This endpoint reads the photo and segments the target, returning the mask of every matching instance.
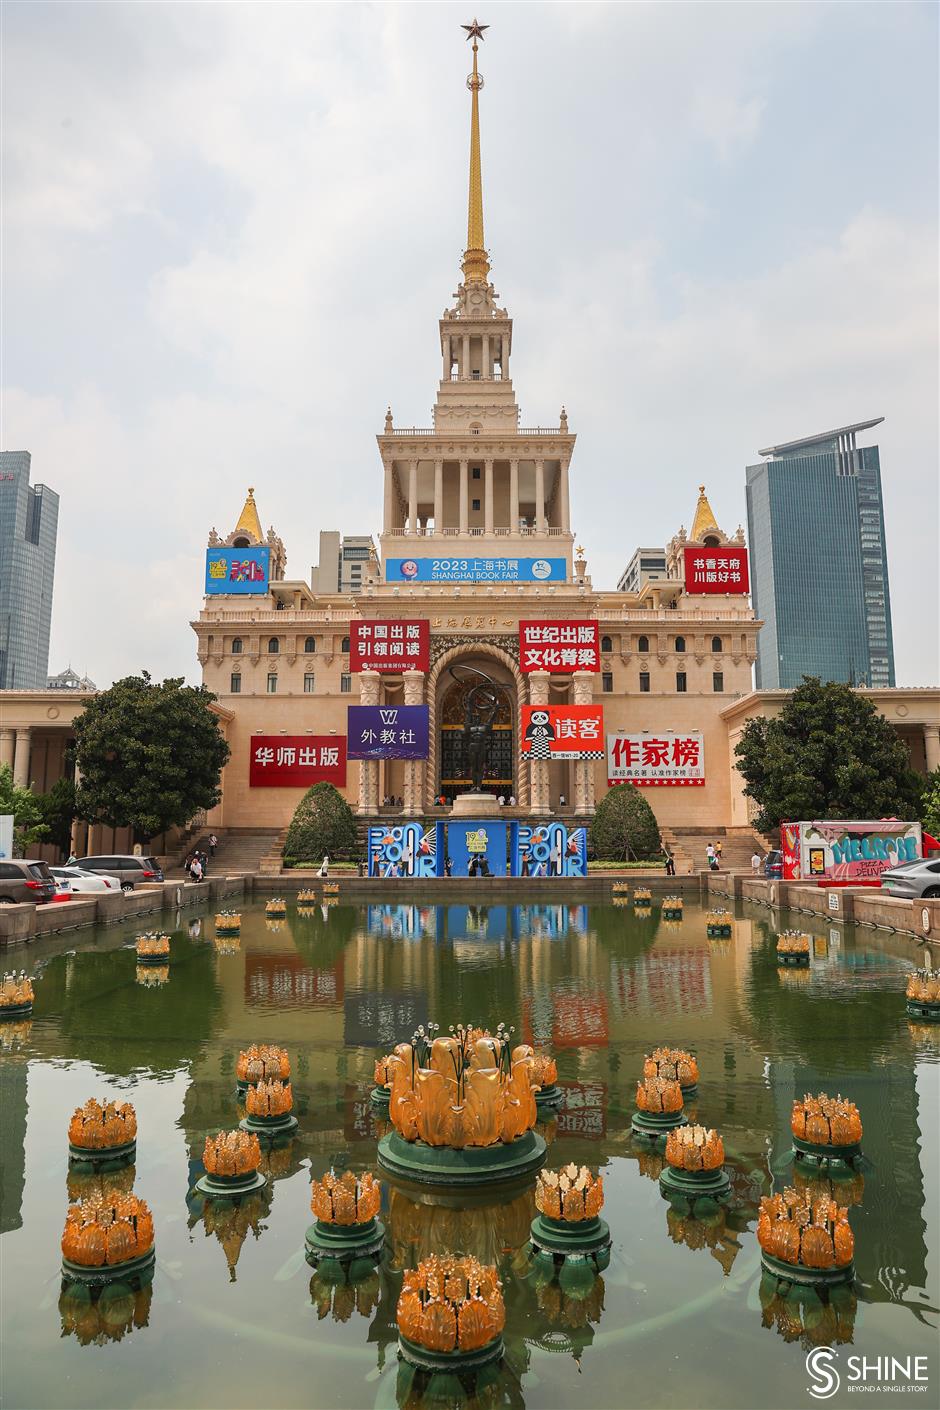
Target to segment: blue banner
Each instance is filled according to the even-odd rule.
[[[507,871],[507,823],[487,820],[449,821],[446,828],[446,854],[452,864],[452,876],[456,878],[485,875],[503,876]]]
[[[368,830],[368,847],[369,875],[393,878],[400,877],[433,876],[437,874],[437,844],[440,824],[436,824],[426,831],[419,822],[408,822],[403,824],[370,826]]]
[[[587,831],[582,827],[570,830],[560,821],[534,825],[513,822],[511,835],[512,871],[513,876],[587,876]]]
[[[262,594],[268,592],[270,548],[266,546],[244,548],[224,547],[208,549],[206,553],[205,595],[229,595]]]
[[[429,707],[425,705],[404,705],[400,706],[348,706],[347,757],[351,759],[427,759],[429,736]]]
[[[565,582],[567,570],[566,558],[534,558],[509,556],[503,557],[472,557],[390,558],[385,559],[386,581],[391,583],[412,582]]]

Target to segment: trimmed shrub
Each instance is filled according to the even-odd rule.
[[[356,823],[350,806],[334,786],[324,781],[312,786],[298,805],[288,831],[284,849],[284,865],[291,866],[294,862],[307,860],[320,862],[324,854],[334,859],[344,856],[355,857],[359,850]]]
[[[601,860],[661,860],[662,845],[656,819],[652,809],[639,790],[628,782],[612,787],[598,805],[591,826],[591,841],[594,855]]]

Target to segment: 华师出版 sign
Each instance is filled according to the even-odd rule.
[[[346,785],[346,740],[337,736],[321,736],[253,735],[250,746],[249,787],[285,787],[308,788],[316,783],[329,782],[340,788]]]
[[[265,546],[240,548],[224,547],[207,549],[206,556],[205,595],[231,595],[262,594],[268,591],[269,579],[270,548]]]
[[[531,558],[507,556],[499,557],[390,558],[385,560],[387,582],[566,582],[567,567],[565,558]]]
[[[429,707],[425,705],[403,705],[399,706],[348,706],[348,757],[352,759],[424,759],[428,758],[429,728]]]

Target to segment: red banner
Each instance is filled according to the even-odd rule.
[[[522,755],[534,759],[578,760],[605,757],[603,730],[603,706],[583,705],[527,705],[522,707]]]
[[[519,625],[520,668],[524,673],[542,669],[551,672],[570,672],[576,670],[598,671],[600,667],[598,620],[566,621],[522,620]]]
[[[693,595],[712,594],[748,594],[749,581],[747,550],[744,546],[723,545],[715,548],[686,547],[684,551],[686,592]]]
[[[703,734],[699,731],[677,732],[665,731],[659,734],[646,732],[607,734],[608,782],[610,786],[626,782],[639,786],[670,785],[705,785]]]
[[[370,670],[386,672],[416,669],[427,672],[429,667],[430,624],[428,619],[410,620],[371,620],[350,622],[350,671],[355,672]]]
[[[555,1051],[563,1048],[591,1046],[606,1047],[609,1040],[608,1006],[606,997],[601,993],[576,994],[562,992],[555,995],[554,1002],[552,1037],[552,1046]]]
[[[308,788],[317,782],[328,782],[340,787],[345,786],[347,767],[345,736],[323,736],[253,735],[251,739],[249,781],[250,787],[291,787]]]
[[[339,1004],[343,999],[343,963],[341,959],[332,969],[318,969],[308,965],[298,954],[249,951],[245,956],[244,981],[244,994],[246,1005],[289,1007],[330,1006]]]

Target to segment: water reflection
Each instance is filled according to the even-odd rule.
[[[778,1280],[765,1274],[761,1279],[760,1296],[763,1327],[773,1329],[787,1342],[799,1342],[806,1351],[816,1346],[833,1346],[853,1342],[858,1305],[857,1294],[851,1285],[830,1289],[824,1300],[812,1289],[792,1287],[784,1296],[778,1291]]]
[[[61,1336],[74,1336],[82,1346],[95,1345],[100,1346],[119,1341],[137,1329],[148,1326],[153,1293],[152,1284],[148,1283],[135,1289],[126,1283],[114,1282],[94,1290],[83,1283],[69,1283],[63,1288],[58,1305],[61,1321]]]
[[[491,1193],[472,1204],[454,1207],[444,1201],[431,1203],[429,1197],[422,1199],[393,1186],[389,1190],[388,1230],[391,1247],[391,1266],[398,1269],[410,1268],[433,1254],[471,1254],[482,1264],[499,1264],[507,1254],[523,1247],[529,1238],[530,1224],[536,1213],[533,1183],[511,1198]]]
[[[265,1188],[236,1199],[216,1199],[196,1195],[191,1205],[188,1226],[192,1231],[200,1224],[206,1238],[215,1238],[222,1248],[228,1269],[230,1283],[236,1281],[236,1269],[243,1246],[249,1235],[257,1241],[267,1226],[263,1221],[270,1215],[272,1192]]]

